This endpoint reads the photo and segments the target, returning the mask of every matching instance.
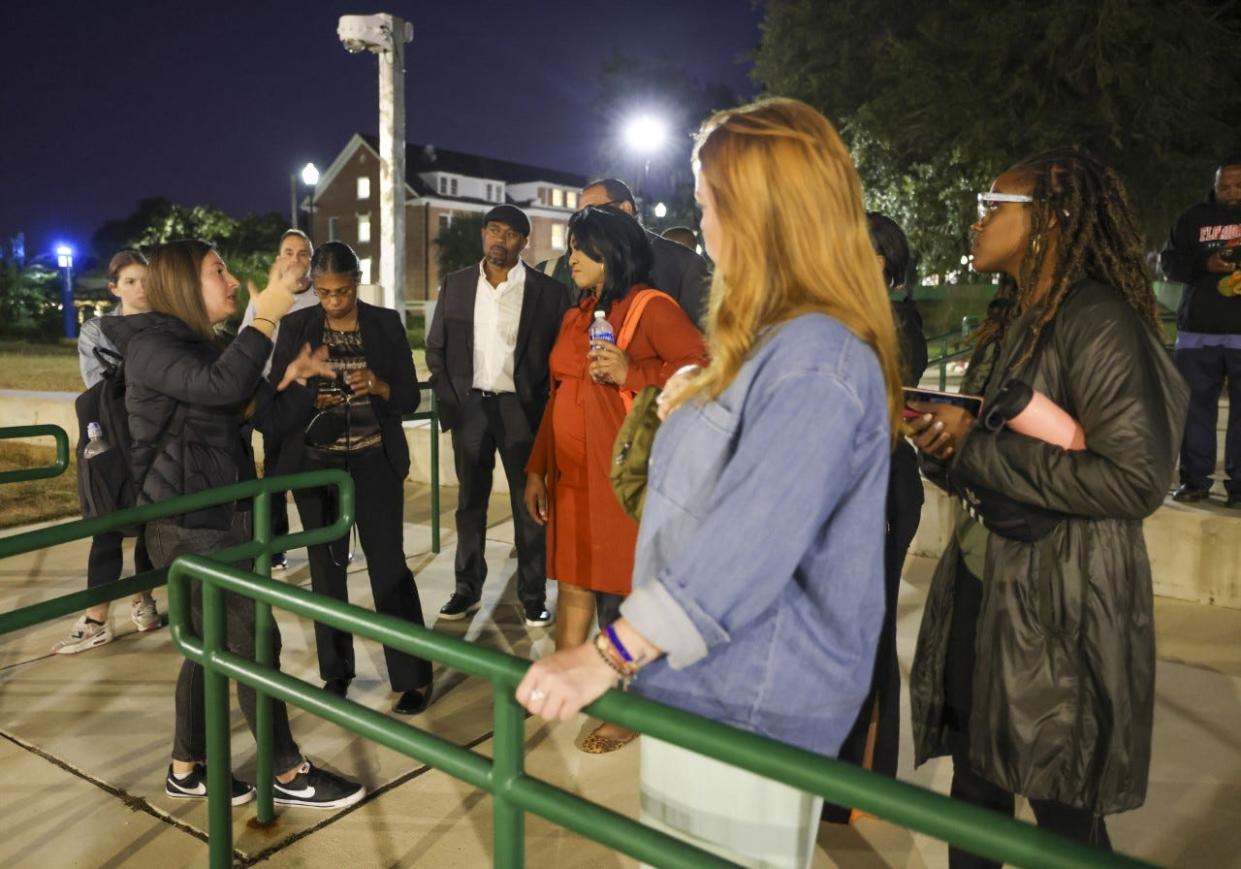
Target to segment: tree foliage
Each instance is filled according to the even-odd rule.
[[[482,214],[469,214],[462,216],[454,216],[451,222],[439,231],[435,244],[439,274],[442,278],[452,272],[478,263],[482,257],[481,233],[484,227]]]
[[[23,268],[10,258],[2,258],[0,262],[0,336],[39,341],[51,340],[61,333],[62,321],[59,305],[60,276],[57,271],[39,264],[31,264]]]
[[[958,269],[974,213],[973,196],[1006,167],[1035,152],[1067,144],[1085,145],[1125,178],[1151,245],[1157,245],[1178,212],[1204,195],[1217,161],[1238,147],[1241,91],[1236,85],[1241,28],[1239,3],[1204,0],[1049,0],[1036,4],[1013,0],[949,0],[921,5],[901,0],[768,0],[753,74],[770,94],[797,97],[817,107],[836,123],[855,155],[870,204],[902,222],[932,272]]]

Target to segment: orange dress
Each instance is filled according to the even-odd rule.
[[[593,318],[594,296],[567,311],[549,359],[552,392],[526,470],[546,476],[549,499],[547,530],[547,575],[555,580],[595,591],[626,595],[630,591],[638,525],[623,512],[611,488],[609,473],[613,444],[626,413],[616,385],[595,383],[588,374],[588,328]],[[650,385],[661,386],[683,365],[706,363],[704,338],[682,309],[671,299],[656,298],[647,304],[628,348],[629,366],[625,387],[636,391]],[[607,318],[619,335],[639,284],[612,306]]]

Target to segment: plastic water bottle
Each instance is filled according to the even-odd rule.
[[[101,425],[97,422],[90,422],[87,427],[88,443],[84,448],[83,454],[84,458],[90,459],[109,450],[113,447],[104,437]]]
[[[605,312],[597,309],[594,313],[594,319],[589,328],[588,332],[590,341],[593,349],[596,342],[602,342],[615,343],[615,331],[613,327],[605,318]]]

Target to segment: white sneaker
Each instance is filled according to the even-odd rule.
[[[75,623],[70,635],[53,646],[52,650],[53,654],[74,654],[100,646],[109,642],[114,638],[107,623],[101,624],[89,619],[84,613]]]
[[[140,631],[144,632],[156,630],[162,626],[161,618],[157,610],[155,601],[149,593],[143,595],[141,600],[132,604],[131,609],[131,619]]]

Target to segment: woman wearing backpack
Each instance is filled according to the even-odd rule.
[[[137,250],[123,250],[112,256],[107,269],[108,289],[119,301],[109,316],[140,314],[149,310],[146,298],[147,259]],[[108,623],[109,603],[103,603],[87,610],[75,623],[69,636],[54,645],[52,651],[57,654],[73,654],[95,648],[112,641],[113,634]],[[123,569],[123,535],[118,531],[102,533],[93,538],[88,560],[87,589],[95,588],[119,580]],[[95,351],[103,355],[116,354],[116,349],[101,331],[102,317],[96,317],[83,324],[79,335],[78,346],[81,374],[88,390],[104,377],[104,365]],[[154,598],[149,591],[134,596],[131,605],[131,619],[140,632],[159,629],[161,622]],[[143,534],[139,531],[134,548],[135,573],[148,571],[154,568],[148,555]]]
[[[638,525],[622,511],[609,480],[613,443],[627,412],[621,389],[634,393],[649,385],[661,387],[681,367],[706,362],[702,335],[673,299],[648,287],[652,253],[643,228],[632,217],[613,207],[587,207],[570,218],[568,229],[572,278],[584,294],[580,303],[566,313],[549,359],[553,388],[527,467],[526,506],[536,521],[547,526],[547,573],[559,583],[555,637],[557,650],[579,647],[586,641],[593,619],[603,626],[616,619],[620,603],[630,590]],[[634,738],[630,731],[605,723],[581,745],[587,753],[605,753],[622,747]],[[589,341],[588,330],[598,310],[603,312],[624,344]]]
[[[238,283],[215,250],[204,241],[188,240],[161,244],[151,255],[147,291],[151,313],[112,319],[103,329],[124,356],[131,441],[131,466],[140,505],[196,493],[256,477],[250,443],[251,424],[276,437],[310,415],[315,395],[300,382],[312,375],[331,375],[330,367],[307,347],[289,364],[276,388],[265,382],[262,371],[271,352],[271,333],[293,302],[293,293],[306,268],[291,261],[277,261],[267,290],[258,296],[256,318],[225,349],[215,329],[234,314]],[[251,539],[251,502],[236,502],[150,522],[145,535],[153,563],[161,568],[185,553],[210,554]],[[325,808],[349,806],[364,797],[365,788],[307,762],[291,736],[285,703],[271,702],[276,804]],[[205,798],[207,790],[203,674],[200,666],[186,659],[177,682],[174,744],[164,791],[172,798]],[[255,655],[255,606],[251,598],[229,594],[225,598],[227,650],[253,661]],[[238,683],[238,702],[253,734],[255,727],[255,691]],[[232,802],[237,806],[253,798],[254,787],[233,779]],[[202,630],[201,587],[194,583],[191,615],[196,630]],[[278,667],[279,636],[274,647]]]

